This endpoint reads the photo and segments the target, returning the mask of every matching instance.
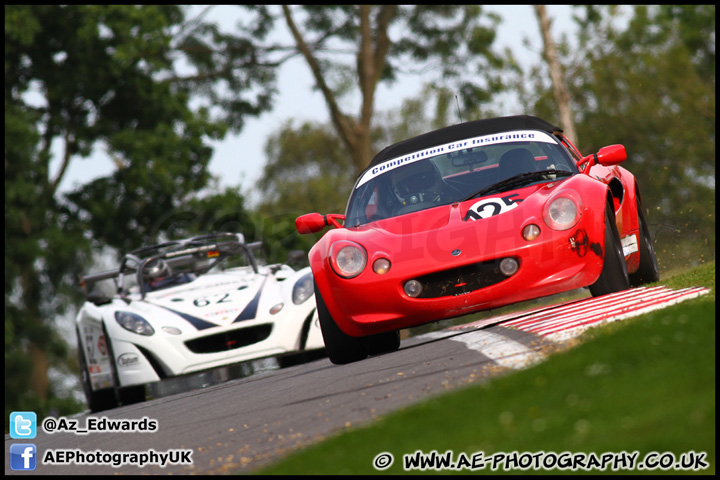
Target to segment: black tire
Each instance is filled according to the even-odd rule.
[[[318,289],[317,284],[315,284],[315,297],[322,335],[324,340],[326,353],[331,362],[335,364],[346,364],[365,359],[368,355],[365,343],[363,337],[353,337],[346,334],[340,329],[330,314]]]
[[[619,235],[612,211],[608,206],[605,216],[605,245],[603,261],[603,267],[600,275],[596,282],[589,287],[591,293],[593,297],[599,296],[628,289],[630,287],[629,278],[620,240]]]
[[[391,331],[366,337],[365,342],[367,350],[369,355],[378,355],[393,352],[398,350],[400,346],[400,331]]]
[[[138,385],[129,387],[119,388],[117,394],[120,401],[123,405],[127,405],[144,402],[146,400],[146,396],[145,385]]]
[[[96,391],[92,390],[87,363],[84,354],[79,332],[77,332],[78,358],[81,374],[81,380],[88,407],[93,412],[98,412],[111,409],[118,406],[118,401],[114,389],[110,388]]]
[[[638,240],[638,247],[640,255],[640,260],[639,267],[637,271],[629,275],[630,285],[634,287],[659,281],[659,270],[656,255],[653,246],[649,231],[643,212],[639,197],[637,200],[637,212],[639,225]]]
[[[145,385],[139,385],[127,387],[119,387],[119,377],[115,360],[115,356],[112,347],[112,342],[103,323],[103,331],[105,336],[107,349],[113,375],[114,390],[113,389],[116,400],[118,404],[127,405],[143,402],[146,400]]]

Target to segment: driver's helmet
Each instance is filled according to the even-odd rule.
[[[164,278],[170,276],[170,270],[168,264],[162,259],[158,258],[148,262],[143,269],[143,276],[146,282],[150,282]]]
[[[392,189],[394,194],[403,205],[411,205],[426,202],[434,202],[438,200],[442,192],[442,180],[434,164],[428,160],[422,160],[396,169],[392,171]]]

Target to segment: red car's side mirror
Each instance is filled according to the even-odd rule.
[[[591,166],[598,164],[605,166],[610,166],[619,164],[626,160],[627,156],[624,145],[619,144],[602,147],[596,154],[592,154],[582,158],[578,163],[578,166],[587,163],[585,170],[589,170]]]
[[[604,147],[599,150],[597,154],[597,162],[604,166],[609,166],[616,165],[625,161],[627,157],[625,147],[619,144]]]
[[[301,234],[315,233],[320,231],[325,227],[331,225],[338,228],[344,226],[338,222],[340,221],[344,221],[345,216],[340,214],[334,214],[322,215],[318,213],[310,213],[296,218],[295,222],[297,231]]]

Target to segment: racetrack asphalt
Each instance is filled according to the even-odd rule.
[[[250,376],[207,387],[173,394],[96,414],[83,413],[68,418],[84,429],[90,419],[125,420],[155,420],[158,428],[153,431],[73,433],[69,431],[48,433],[40,426],[45,419],[38,419],[37,436],[30,440],[18,440],[6,435],[5,474],[14,475],[197,474],[247,473],[299,447],[308,445],[349,428],[360,425],[431,396],[537,363],[558,348],[564,348],[566,340],[532,331],[548,321],[548,307],[536,310],[437,331],[403,340],[398,351],[346,365],[334,365],[326,358],[281,369],[261,371]],[[163,454],[172,451],[181,460],[181,451],[188,451],[193,464],[147,465],[141,468],[131,463],[115,466],[109,465],[125,451],[148,455],[150,451]],[[10,446],[19,442],[35,444],[37,456],[36,469],[31,471],[11,471],[9,455]],[[618,301],[618,317],[604,315],[597,323],[628,317],[628,306]],[[74,454],[74,463],[59,464],[58,459]],[[685,298],[704,294],[701,290],[685,294]],[[556,308],[573,308],[577,302],[571,302]],[[567,330],[577,326],[568,322]],[[80,464],[81,459],[94,464]],[[130,462],[136,457],[125,457]]]

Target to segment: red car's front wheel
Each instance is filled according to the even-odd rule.
[[[353,337],[346,334],[341,330],[333,319],[328,310],[318,289],[317,284],[315,284],[315,296],[319,320],[322,334],[324,340],[326,353],[333,364],[345,364],[350,363],[364,359],[369,355],[363,338],[359,337]]]

